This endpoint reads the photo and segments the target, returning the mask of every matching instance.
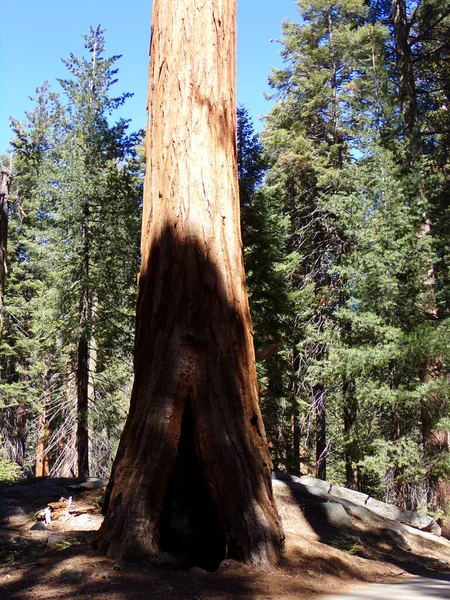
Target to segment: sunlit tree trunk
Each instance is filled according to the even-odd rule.
[[[142,558],[163,551],[184,554],[188,561],[213,568],[226,556],[256,565],[277,564],[282,553],[283,535],[271,488],[271,463],[259,408],[251,323],[245,283],[240,231],[237,174],[235,94],[235,0],[154,0],[149,85],[149,120],[147,134],[147,172],[145,185],[142,239],[142,264],[139,283],[135,347],[135,379],[129,414],[105,496],[105,519],[97,539],[98,546],[109,555],[124,558]]]
[[[51,433],[48,421],[47,408],[48,403],[52,397],[46,396],[45,400],[39,420],[38,436],[38,440],[36,454],[36,458],[35,473],[36,477],[45,477],[49,475],[50,468],[50,464],[48,448],[48,443]]]

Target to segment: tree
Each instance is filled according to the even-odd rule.
[[[262,184],[266,166],[263,151],[247,110],[240,106],[237,111],[238,123],[238,168],[242,231],[244,248],[244,258],[250,307],[254,329],[254,338],[261,409],[273,458],[276,465],[284,465],[292,472],[299,473],[300,441],[297,431],[298,404],[295,393],[295,379],[293,369],[293,343],[292,335],[294,318],[296,313],[296,294],[291,285],[290,274],[295,270],[297,255],[288,251],[291,227],[289,216],[280,211],[282,203],[280,186],[270,186]]]
[[[106,554],[122,558],[146,557],[163,550],[184,555],[185,561],[213,568],[226,556],[259,566],[278,563],[282,553],[283,533],[272,495],[270,459],[258,402],[252,330],[245,283],[239,220],[236,147],[235,79],[235,0],[200,2],[168,2],[156,0],[153,11],[149,92],[149,118],[146,143],[147,159],[142,237],[142,258],[137,306],[135,350],[135,377],[130,410],[105,496],[105,518],[96,542]]]
[[[301,25],[287,21],[283,22],[282,53],[287,66],[281,70],[273,70],[270,80],[279,100],[268,115],[267,124],[262,136],[266,152],[272,163],[267,182],[283,186],[284,211],[290,215],[292,226],[290,249],[300,254],[299,269],[293,278],[302,298],[299,303],[302,309],[297,319],[296,368],[301,399],[308,405],[314,424],[315,438],[315,470],[318,477],[325,480],[327,473],[327,459],[330,449],[327,420],[327,398],[330,391],[323,378],[323,367],[327,361],[329,332],[334,328],[333,313],[341,300],[343,283],[337,279],[333,268],[346,246],[337,222],[327,209],[327,198],[342,188],[341,170],[351,159],[349,125],[352,119],[351,106],[354,83],[361,70],[362,56],[370,52],[371,32],[365,23],[367,8],[363,2],[319,0],[308,2],[300,0],[298,4],[302,19]]]
[[[3,301],[6,275],[7,271],[7,250],[8,224],[9,218],[8,216],[11,180],[12,172],[2,165],[1,164],[0,181],[0,341],[1,341],[3,325]]]
[[[15,203],[10,215],[10,274],[6,287],[7,327],[2,345],[0,395],[5,404],[4,439],[13,438],[10,423],[21,405],[26,405],[28,438],[28,468],[32,459],[36,459],[36,472],[42,474],[42,462],[54,476],[89,472],[104,476],[109,472],[128,402],[132,375],[132,332],[136,277],[138,269],[142,170],[136,147],[141,139],[140,134],[128,134],[125,119],[110,125],[110,116],[128,95],[111,98],[110,87],[116,82],[114,64],[119,57],[104,58],[105,44],[102,30],[98,27],[85,36],[88,57],[78,58],[72,55],[65,63],[71,75],[61,82],[64,94],[50,93],[46,84],[37,90],[36,107],[22,123],[13,119],[15,162],[14,195],[20,197],[20,212]],[[79,461],[76,454],[77,429]]]

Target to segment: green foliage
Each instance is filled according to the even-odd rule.
[[[301,419],[304,454],[311,448],[308,467],[325,476],[324,456],[331,477],[379,496],[408,503],[411,508],[422,506],[426,491],[436,478],[448,478],[448,451],[429,441],[431,433],[448,425],[448,361],[449,333],[447,321],[448,223],[447,181],[443,122],[432,121],[440,131],[432,134],[411,169],[411,145],[403,135],[404,104],[400,101],[398,63],[391,51],[396,41],[388,23],[391,7],[382,3],[316,1],[312,3],[298,2],[302,23],[284,22],[281,42],[285,68],[272,71],[271,80],[277,102],[268,116],[262,138],[269,165],[266,181],[278,193],[279,216],[288,216],[290,229],[284,251],[286,263],[293,249],[297,254],[297,263],[290,276],[291,289],[298,295],[293,340],[297,405],[306,416]],[[418,103],[425,137],[435,114],[435,101],[444,103],[448,20],[439,2],[431,0],[414,12],[411,34],[418,89],[427,90]],[[413,36],[421,36],[434,58],[429,58],[420,43],[414,46]],[[436,59],[436,76],[425,66]],[[441,46],[442,56],[434,51]]]
[[[18,481],[22,475],[22,471],[20,467],[15,462],[11,461],[4,457],[2,453],[0,453],[0,485],[10,484]]]
[[[75,434],[80,374],[79,339],[88,340],[89,394],[92,474],[104,475],[108,472],[126,410],[132,371],[132,346],[136,279],[139,261],[140,214],[142,190],[142,157],[137,151],[143,135],[127,132],[128,122],[122,119],[111,125],[111,115],[131,94],[111,97],[110,89],[117,81],[115,63],[120,57],[105,58],[105,44],[102,29],[91,29],[85,40],[86,57],[78,58],[72,55],[65,61],[69,77],[60,80],[62,95],[51,92],[48,83],[38,89],[34,111],[27,113],[24,123],[12,119],[14,134],[14,201],[10,207],[10,268],[5,297],[6,331],[2,341],[0,392],[4,408],[9,407],[9,417],[3,420],[10,440],[17,434],[11,424],[19,410],[26,413],[28,439],[20,442],[29,449],[26,459],[28,468],[34,464],[37,439],[43,436],[43,427],[48,428],[46,444],[51,454],[52,474],[73,472]]]

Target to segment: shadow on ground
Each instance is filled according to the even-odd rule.
[[[450,545],[447,540],[417,531],[415,536],[411,527],[407,528],[393,521],[374,515],[372,521],[369,515],[372,511],[354,506],[350,516],[340,504],[326,501],[313,493],[303,484],[290,481],[282,476],[281,481],[288,487],[293,500],[302,511],[303,515],[321,543],[368,560],[387,562],[413,575],[432,576],[437,572],[450,572]],[[440,544],[446,556],[439,558]]]
[[[50,532],[37,532],[35,541],[29,539],[35,511],[42,509],[49,502],[74,494],[73,485],[83,481],[79,479],[45,479],[26,482],[0,490],[0,554],[4,561],[0,569],[0,600],[112,600],[230,600],[243,599],[266,600],[310,600],[346,590],[362,583],[396,581],[403,571],[431,576],[434,561],[415,552],[398,549],[396,540],[378,529],[372,529],[352,516],[353,527],[338,526],[327,518],[327,511],[320,507],[316,511],[317,499],[297,486],[274,485],[275,495],[284,522],[287,539],[287,557],[277,571],[261,573],[227,560],[218,572],[206,573],[197,568],[190,572],[162,570],[149,565],[120,563],[96,553],[91,546],[93,531],[68,531],[59,544],[49,547]],[[439,598],[439,588],[423,588],[430,598]],[[81,496],[84,502],[93,500],[93,492],[83,492]]]

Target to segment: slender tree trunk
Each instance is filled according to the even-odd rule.
[[[394,30],[395,47],[397,70],[399,82],[400,103],[403,117],[404,130],[405,138],[407,139],[412,163],[416,160],[420,152],[419,123],[418,112],[417,95],[411,48],[409,41],[410,28],[410,24],[407,17],[407,11],[406,0],[392,0],[392,15]]]
[[[89,286],[88,282],[89,272],[89,208],[86,201],[84,208],[84,215],[82,231],[82,263],[80,309],[80,336],[78,341],[77,354],[77,450],[78,476],[83,477],[89,477],[89,447],[88,424],[89,384],[89,335],[88,335],[90,311],[89,300]]]
[[[322,480],[326,480],[327,460],[327,447],[326,424],[326,409],[325,398],[326,398],[323,386],[319,385],[314,387],[316,430],[316,477]]]
[[[404,479],[404,466],[402,465],[396,460],[393,467],[393,475],[396,500],[396,505],[402,510],[408,510],[408,501],[407,492]],[[394,441],[400,440],[402,436],[401,418],[396,409],[394,415]]]
[[[50,398],[46,398],[42,410],[39,421],[38,440],[36,455],[36,462],[35,471],[36,477],[45,477],[49,475],[50,467],[49,453],[47,448],[50,435],[50,430],[47,418],[47,404]]]
[[[343,386],[344,408],[344,423],[346,478],[346,487],[357,491],[360,489],[359,470],[356,463],[359,461],[359,455],[355,429],[357,422],[358,408],[355,393],[355,387],[353,381],[345,380]]]
[[[299,415],[296,413],[292,415],[292,446],[293,460],[292,462],[293,470],[296,475],[300,475],[301,465],[300,461],[301,447],[301,431],[300,426]]]
[[[153,12],[147,141],[147,158],[142,239],[142,264],[139,283],[135,348],[135,379],[129,414],[105,496],[105,519],[96,541],[101,549],[114,557],[141,558],[166,550],[175,553],[182,547],[185,560],[213,569],[225,555],[257,566],[277,563],[283,551],[283,533],[272,494],[270,458],[259,407],[251,322],[245,283],[239,220],[236,143],[235,85],[235,0],[155,0]]]
[[[16,418],[17,422],[16,437],[16,456],[15,460],[19,466],[23,467],[25,463],[25,459],[27,436],[27,410],[25,405],[22,401],[17,407]]]
[[[7,271],[7,264],[6,260],[7,256],[8,224],[8,206],[10,194],[11,174],[8,170],[2,167],[0,175],[1,179],[0,180],[0,341],[2,337],[3,321],[3,303],[5,283]]]

